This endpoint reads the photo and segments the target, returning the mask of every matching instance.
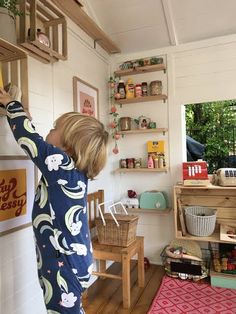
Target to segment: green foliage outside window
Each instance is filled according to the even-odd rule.
[[[209,173],[213,173],[213,171],[221,167],[227,167],[227,163],[225,162],[230,155],[235,155],[236,145],[235,141],[236,139],[236,100],[231,100],[227,101],[223,101],[185,105],[186,127],[186,134],[188,135],[205,146],[205,159],[208,163],[209,169]]]

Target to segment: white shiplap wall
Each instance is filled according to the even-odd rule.
[[[115,58],[112,63],[113,68],[119,62],[137,58],[164,54],[167,60],[168,70],[167,76],[168,100],[166,112],[162,107],[153,112],[146,108],[145,114],[158,114],[157,118],[162,123],[167,124],[169,131],[167,135],[168,143],[170,172],[166,174],[153,174],[149,176],[145,174],[119,175],[111,175],[111,170],[117,167],[120,156],[114,156],[109,152],[109,161],[106,167],[97,180],[90,183],[90,192],[103,187],[106,192],[106,199],[121,198],[129,187],[135,189],[139,192],[153,188],[163,189],[169,192],[170,198],[173,184],[181,178],[181,165],[185,143],[183,138],[181,105],[192,102],[199,102],[211,100],[230,99],[236,98],[236,60],[234,52],[236,47],[236,35],[225,38],[180,46],[131,55],[121,55]],[[99,88],[100,96],[100,116],[102,121],[107,123],[108,99],[106,80],[109,74],[110,58],[100,49],[93,51],[93,44],[90,39],[73,25],[69,24],[68,40],[69,44],[69,60],[51,65],[44,65],[30,57],[29,68],[30,109],[37,129],[44,136],[51,127],[53,121],[59,114],[72,109],[72,76],[77,75],[82,79]],[[15,314],[45,314],[41,292],[37,282],[36,269],[32,230],[28,228],[0,238],[0,313]],[[160,263],[160,250],[173,238],[173,216],[161,217],[150,214],[142,214],[139,220],[138,233],[145,235],[145,254],[152,262]],[[4,118],[0,118],[0,155],[22,154],[13,139]],[[134,111],[128,108],[126,114],[132,116],[139,114],[139,110]],[[137,145],[144,140],[140,137],[131,139]],[[124,153],[127,147],[123,142],[121,148]]]
[[[52,65],[41,63],[33,58],[29,58],[29,97],[30,111],[37,130],[41,135],[45,136],[52,127],[54,120],[62,113],[73,110],[72,76],[77,76],[87,82],[99,89],[99,100],[100,106],[99,111],[101,121],[107,125],[108,121],[108,104],[107,79],[109,74],[110,58],[102,49],[98,48],[94,50],[92,40],[88,37],[72,23],[69,22],[68,33],[68,38],[69,56],[67,61],[61,61]],[[41,291],[38,282],[36,268],[36,260],[33,239],[32,228],[28,228],[0,237],[0,314],[46,314]],[[22,155],[23,151],[17,145],[10,131],[5,117],[0,117],[0,155]],[[108,164],[96,181],[90,182],[89,191],[94,191],[99,188],[103,188],[110,193],[114,190],[112,187],[112,179],[110,173],[110,166]]]

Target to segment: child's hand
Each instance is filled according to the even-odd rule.
[[[0,88],[0,104],[1,104],[5,107],[7,104],[13,100],[9,94],[2,88]]]

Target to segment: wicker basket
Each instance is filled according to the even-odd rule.
[[[99,243],[102,244],[128,247],[136,238],[136,232],[138,220],[138,216],[134,215],[130,215],[114,214],[114,215],[118,222],[119,226],[118,227],[116,223],[110,213],[103,214],[105,221],[106,225],[104,225],[101,217],[96,218],[95,221],[97,229]]]
[[[186,226],[189,233],[195,236],[209,236],[214,232],[216,220],[216,211],[215,209],[199,206],[194,206],[190,207],[186,207],[185,210]]]

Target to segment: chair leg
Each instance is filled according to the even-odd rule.
[[[106,271],[106,260],[99,260],[99,271],[103,273],[107,272]],[[100,279],[105,279],[105,277],[101,276],[100,275]]]
[[[130,293],[130,259],[126,256],[128,255],[122,255],[122,284],[123,302],[123,307],[126,309],[130,308],[130,304],[131,304],[130,300],[131,296]]]
[[[144,287],[145,282],[144,265],[144,242],[143,237],[140,241],[140,245],[138,253],[138,286],[140,287]]]

